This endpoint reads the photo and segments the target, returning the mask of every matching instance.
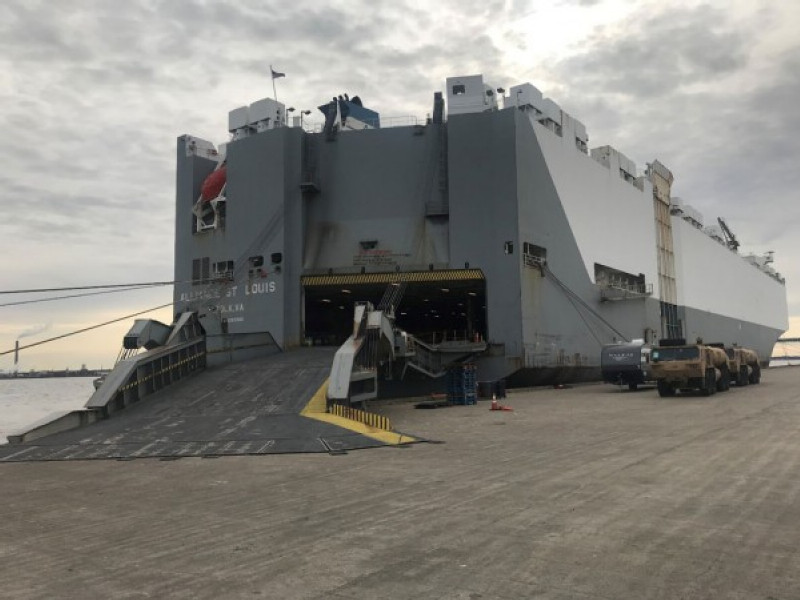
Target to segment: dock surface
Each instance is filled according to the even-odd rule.
[[[602,384],[515,392],[503,401],[514,412],[491,412],[488,404],[416,411],[410,402],[388,403],[379,408],[400,429],[445,443],[359,450],[340,455],[317,454],[238,456],[209,459],[3,463],[0,467],[0,596],[14,599],[255,598],[356,600],[393,599],[707,599],[789,600],[800,596],[800,368],[766,369],[761,384],[707,397],[659,398],[654,388],[631,392]]]

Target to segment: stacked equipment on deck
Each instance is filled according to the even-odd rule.
[[[467,405],[476,404],[477,400],[476,379],[476,373],[477,369],[475,364],[466,364],[462,365],[455,365],[447,369],[447,395],[449,404]]]

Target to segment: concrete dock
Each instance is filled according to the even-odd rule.
[[[654,388],[631,392],[602,384],[515,392],[504,401],[514,412],[490,412],[488,403],[420,411],[405,401],[376,406],[400,430],[444,443],[360,450],[342,454],[273,455],[165,460],[47,462],[0,464],[0,597],[17,599],[252,598],[357,600],[394,599],[707,599],[787,600],[800,598],[800,368],[765,370],[761,384],[707,397],[659,398]]]

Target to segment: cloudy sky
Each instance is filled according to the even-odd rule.
[[[9,290],[171,280],[172,276],[175,138],[186,132],[218,143],[225,141],[228,110],[272,94],[269,64],[288,75],[277,82],[279,99],[299,109],[315,107],[337,92],[357,93],[383,116],[425,116],[446,76],[481,73],[497,87],[531,81],[589,127],[590,146],[613,144],[640,165],[657,157],[676,174],[675,193],[711,219],[723,215],[747,252],[776,251],[774,266],[786,276],[793,335],[800,335],[800,206],[800,110],[800,3],[733,0],[711,2],[586,0],[441,0],[435,3],[394,0],[345,1],[195,0],[5,0],[0,6],[0,190],[4,211],[0,220],[1,290]],[[21,344],[59,335],[169,302],[172,288],[161,288],[0,308],[0,353],[21,337]],[[131,320],[23,352],[20,369],[111,366]],[[32,297],[2,294],[0,305]],[[9,355],[0,357],[0,370],[13,368]],[[169,309],[154,315],[169,322]]]

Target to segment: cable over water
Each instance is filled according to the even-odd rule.
[[[85,293],[34,299],[11,302],[0,304],[0,308],[4,307],[25,305],[60,300],[92,296],[129,291],[144,289],[149,289],[155,286],[149,285],[139,285],[141,286],[128,287]]]
[[[96,285],[84,286],[79,286],[52,288],[25,289],[19,290],[0,290],[0,294],[14,294],[37,293],[53,292],[72,291],[99,289],[134,287],[144,287],[172,285],[178,283],[189,283],[192,281],[164,281],[160,282],[143,282],[119,284]]]
[[[165,304],[127,315],[95,325],[57,336],[8,350],[0,352],[0,356],[11,354],[18,350],[22,350],[30,348],[92,330],[137,316],[174,305],[170,302]]]

